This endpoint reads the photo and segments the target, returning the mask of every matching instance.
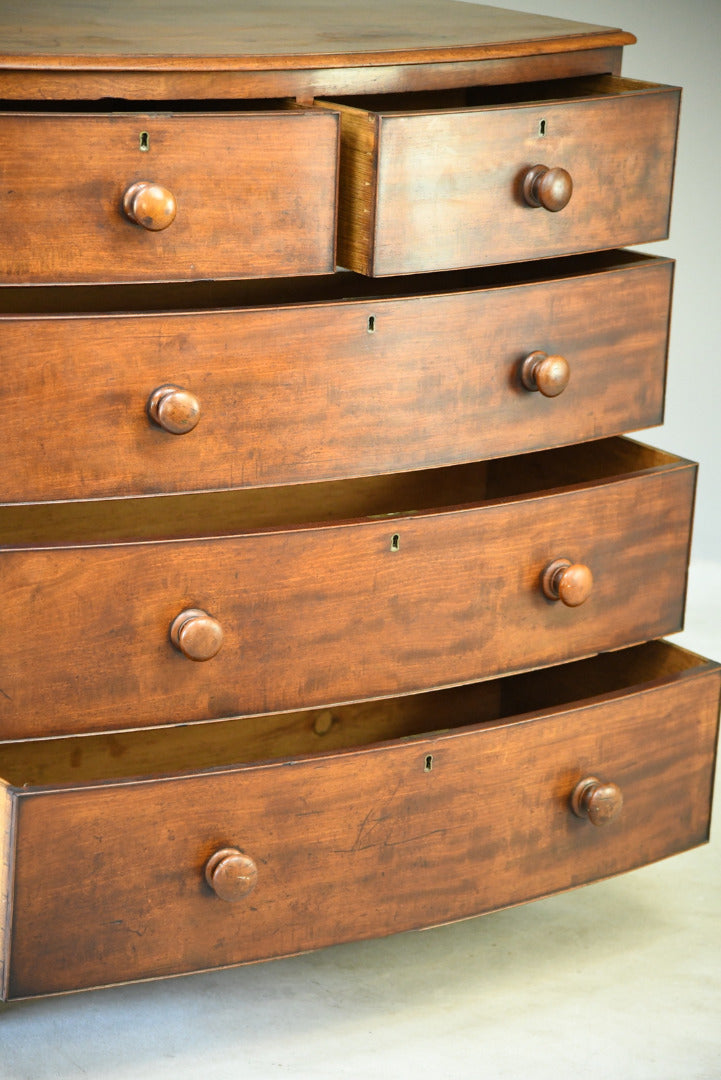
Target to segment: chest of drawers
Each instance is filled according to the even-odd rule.
[[[680,92],[619,75],[626,32],[451,2],[386,5],[210,4],[165,15],[133,1],[80,25],[75,5],[30,3],[26,23],[0,25],[0,363],[3,375],[0,501],[0,998],[20,998],[227,966],[468,917],[604,878],[705,842],[708,832],[719,701],[719,666],[660,640],[682,626],[695,484],[694,464],[621,436],[662,421],[673,262],[620,249],[667,235]]]

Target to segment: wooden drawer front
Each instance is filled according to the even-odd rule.
[[[5,739],[171,723],[273,711],[410,692],[545,665],[655,637],[681,628],[695,473],[693,464],[618,439],[585,447],[591,464],[609,471],[590,482],[551,492],[583,447],[494,463],[494,470],[528,471],[537,476],[527,497],[478,499],[484,476],[479,466],[415,477],[415,491],[402,476],[390,501],[419,499],[440,509],[388,516],[378,498],[371,499],[361,520],[271,529],[222,538],[0,552],[4,605],[0,636],[0,731]],[[220,624],[225,638],[219,652],[206,662],[194,663],[171,645],[168,628],[182,611],[205,611]],[[540,586],[545,567],[560,557],[590,567],[595,581],[589,598],[579,608],[546,598]],[[88,540],[91,527],[81,505],[65,527]],[[322,496],[341,515],[344,485],[328,485]],[[202,520],[217,504],[219,497],[202,499],[196,513]],[[231,500],[223,500],[219,519],[228,529]],[[140,499],[145,529],[155,508]],[[615,472],[620,454],[627,470],[638,460],[639,471]],[[241,502],[236,515],[244,521],[253,503]],[[435,499],[470,504],[445,510]],[[162,500],[160,511],[171,511],[174,500]],[[32,508],[47,520],[47,507]]]
[[[2,324],[0,360],[6,375],[1,409],[4,438],[0,501],[71,499],[274,485],[433,467],[559,445],[650,426],[662,421],[672,262],[619,255],[615,261],[583,262],[570,277],[563,266],[547,280],[409,296],[258,307],[241,310],[137,316],[9,317]],[[563,356],[571,375],[567,386],[556,398],[528,390],[520,378],[525,358],[536,352]],[[164,387],[169,399],[193,394],[201,419],[181,435],[165,430],[147,414],[154,391]],[[64,422],[47,423],[43,415],[47,400]]]
[[[718,668],[697,658],[696,666],[596,698],[450,732],[338,753],[147,780],[5,788],[6,897],[13,914],[6,942],[6,997],[21,997],[247,962],[463,918],[577,886],[656,860],[707,840],[719,691]],[[215,853],[224,849],[240,851],[257,882],[251,892],[232,900],[221,899],[206,882],[205,868]],[[613,819],[598,826],[571,811],[571,798],[579,782],[592,777],[619,789],[624,805]],[[552,674],[558,699],[563,700],[564,669]],[[226,725],[211,725],[221,739]]]
[[[331,114],[278,112],[225,114],[0,115],[0,173],[3,195],[0,211],[0,282],[12,283],[116,282],[315,274],[334,270],[337,139],[337,119]],[[143,182],[162,187],[175,198],[176,219],[157,231],[132,222],[122,208],[130,186]],[[156,225],[166,222],[171,210],[153,201],[150,216]],[[144,134],[147,138],[147,152],[140,148]]]
[[[382,275],[507,262],[653,241],[667,236],[679,100],[679,90],[610,77],[539,85],[539,100],[456,109],[433,108],[393,112],[342,103],[341,210],[338,257],[341,264],[367,274]],[[574,187],[569,203],[558,212],[527,204],[523,195],[524,177],[536,164],[567,171]]]

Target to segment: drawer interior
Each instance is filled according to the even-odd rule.
[[[536,712],[574,706],[592,699],[627,694],[651,683],[670,681],[709,668],[710,662],[665,641],[652,641],[642,645],[543,670],[486,682],[392,699],[313,710],[149,730],[0,744],[0,777],[14,787],[65,784],[90,784],[112,779],[163,775],[330,752],[486,724],[493,725]]]
[[[341,106],[385,114],[450,110],[485,107],[522,105],[533,103],[570,101],[579,99],[613,97],[655,91],[659,89],[659,84],[609,75],[600,75],[533,82],[522,84],[470,86],[445,90],[410,92],[394,94],[337,97],[328,106]]]
[[[0,318],[94,315],[103,316],[201,312],[360,300],[383,300],[419,296],[430,296],[476,290],[499,289],[623,270],[665,261],[659,257],[629,250],[611,251],[499,266],[374,279],[349,271],[340,270],[331,275],[270,279],[228,280],[106,285],[65,285],[61,287],[0,285]]]
[[[304,525],[427,513],[592,484],[650,470],[674,469],[682,459],[626,438],[610,438],[591,443],[523,455],[516,457],[423,471],[283,487],[160,497],[94,501],[81,503],[19,504],[0,508],[0,548],[43,547],[174,540],[208,536],[223,536]]]

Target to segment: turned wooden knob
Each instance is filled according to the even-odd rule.
[[[567,386],[570,378],[570,368],[566,359],[559,355],[549,355],[542,351],[535,351],[525,358],[521,367],[521,377],[524,387],[530,391],[538,391],[545,397],[555,397],[562,393]]]
[[[560,167],[550,168],[544,165],[536,164],[524,174],[522,190],[524,199],[530,207],[542,207],[551,212],[557,212],[563,209],[569,202],[573,191],[573,182],[569,173]]]
[[[196,396],[191,392],[183,388],[173,385],[165,385],[156,389],[150,396],[147,403],[147,411],[151,420],[167,432],[174,434],[184,434],[194,429],[200,418],[200,404]]]
[[[209,660],[217,654],[223,643],[223,631],[219,622],[202,609],[186,609],[173,620],[170,629],[170,638],[173,645],[189,659],[200,662]]]
[[[617,784],[610,782],[603,782],[594,777],[589,777],[582,780],[576,785],[571,798],[571,806],[575,815],[583,819],[587,819],[596,826],[606,825],[617,817],[623,807],[623,795]]]
[[[223,848],[212,855],[205,866],[205,879],[220,899],[230,902],[239,901],[251,892],[257,884],[258,871],[255,861],[235,848]]]
[[[576,607],[588,600],[593,584],[593,577],[590,569],[582,564],[573,564],[570,560],[562,558],[552,561],[545,569],[542,576],[542,586],[544,594],[551,600],[560,600],[565,606]]]
[[[125,212],[130,220],[148,230],[153,231],[159,231],[168,227],[175,219],[177,208],[175,198],[169,190],[157,184],[146,181],[140,181],[128,188],[124,195],[123,206]]]

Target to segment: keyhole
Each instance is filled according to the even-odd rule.
[[[368,333],[373,333],[375,330],[375,316],[371,315],[368,319],[368,326],[367,324]]]
[[[399,551],[400,543],[400,537],[398,533],[392,535],[390,549],[393,553]]]
[[[539,124],[538,133],[540,137],[544,137],[546,134],[546,119],[540,119]]]
[[[432,771],[433,765],[433,755],[430,754],[425,756],[424,771],[427,772]]]
[[[140,151],[145,152],[149,151],[149,134],[146,130],[140,133],[139,140],[139,147]]]

